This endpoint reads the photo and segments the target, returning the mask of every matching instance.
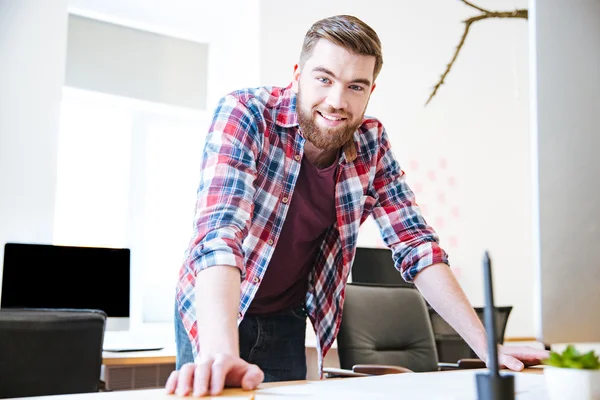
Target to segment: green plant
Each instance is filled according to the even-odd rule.
[[[561,368],[584,369],[596,370],[600,369],[600,362],[599,358],[593,350],[583,354],[576,350],[573,345],[568,345],[564,351],[560,354],[556,352],[552,351],[548,359],[542,361],[543,364]]]

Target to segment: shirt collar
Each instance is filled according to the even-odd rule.
[[[298,126],[298,121],[296,109],[296,94],[292,88],[291,82],[287,87],[281,89],[279,94],[278,103],[278,112],[276,120],[276,124],[279,126],[289,128]]]

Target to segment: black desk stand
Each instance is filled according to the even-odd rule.
[[[485,296],[484,321],[487,334],[488,352],[488,363],[489,373],[480,373],[476,375],[476,379],[478,400],[515,400],[514,381],[514,375],[500,375],[499,370],[496,339],[496,328],[494,312],[494,307],[493,290],[491,268],[491,261],[488,253],[486,250],[483,263],[484,270]]]

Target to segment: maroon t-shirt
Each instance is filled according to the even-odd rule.
[[[323,240],[323,235],[330,226],[334,224],[336,218],[335,209],[335,189],[336,173],[338,164],[337,160],[330,166],[320,170],[314,166],[304,157],[301,163],[301,168],[286,218],[277,244],[263,279],[247,313],[252,314],[270,314],[300,306],[304,301],[307,292],[308,276],[313,267],[318,252]]]

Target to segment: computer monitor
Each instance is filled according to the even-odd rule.
[[[130,314],[130,249],[124,248],[85,247],[21,243],[5,243],[4,255],[2,287],[0,302],[0,308],[82,308],[103,310],[107,315],[106,331],[128,330]]]
[[[534,247],[535,251],[534,312],[537,339],[547,345],[600,343],[600,247],[598,240],[600,233],[600,165],[598,154],[600,147],[600,81],[597,74],[600,69],[600,1],[579,2],[577,7],[559,0],[534,1],[530,15],[530,60],[532,144],[532,158],[534,170]]]

